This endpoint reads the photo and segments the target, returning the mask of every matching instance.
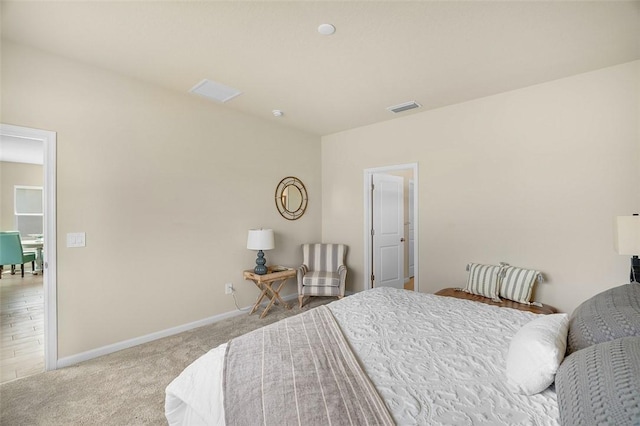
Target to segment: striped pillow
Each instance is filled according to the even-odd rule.
[[[469,273],[467,285],[464,291],[468,293],[474,294],[490,298],[494,300],[499,300],[498,294],[499,292],[499,281],[501,266],[477,264],[471,263],[469,266]]]
[[[502,280],[499,292],[500,297],[521,303],[530,304],[534,284],[540,274],[540,271],[526,269],[510,266],[506,266],[503,271]]]

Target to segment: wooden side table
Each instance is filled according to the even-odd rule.
[[[288,279],[296,276],[296,270],[289,268],[285,270],[274,271],[274,266],[269,266],[267,274],[261,275],[255,274],[253,270],[244,270],[243,275],[244,279],[252,281],[262,291],[249,315],[253,314],[259,307],[265,297],[271,299],[260,316],[261,319],[266,315],[274,303],[280,302],[286,309],[291,309],[290,305],[283,301],[279,294],[280,291]]]

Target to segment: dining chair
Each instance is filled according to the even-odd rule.
[[[30,262],[31,262],[33,271],[35,267],[36,256],[35,252],[24,251],[22,246],[19,232],[15,231],[0,231],[0,280],[1,278],[4,265],[11,265],[11,275],[15,274],[15,265],[21,265],[21,277],[24,277],[24,264]]]

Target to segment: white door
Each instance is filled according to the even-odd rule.
[[[373,287],[394,287],[400,289],[404,289],[404,208],[403,181],[402,177],[379,174],[373,174],[373,228],[372,232],[373,246]]]

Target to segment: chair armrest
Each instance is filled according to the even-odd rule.
[[[297,275],[296,273],[297,278],[298,290],[298,294],[302,294],[303,279],[304,275],[308,272],[308,266],[303,264],[297,268]]]
[[[338,273],[340,277],[340,293],[343,297],[345,292],[346,282],[347,269],[346,265],[340,265],[338,268]]]

